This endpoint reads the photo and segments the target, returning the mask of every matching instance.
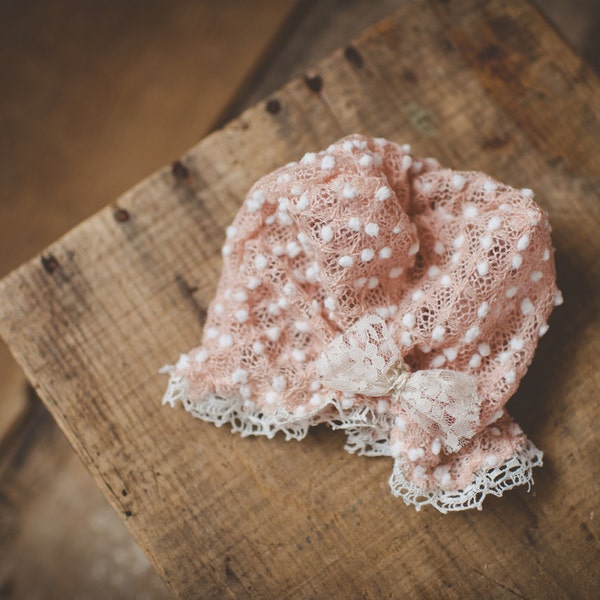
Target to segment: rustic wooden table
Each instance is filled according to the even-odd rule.
[[[600,187],[600,84],[595,76],[530,6],[515,0],[416,1],[323,61],[307,76],[295,80],[189,151],[174,168],[162,169],[0,282],[0,331],[27,375],[99,485],[174,594],[183,597],[508,597],[593,597],[600,587],[597,504],[600,446],[596,435],[599,337],[598,194]],[[389,494],[386,484],[389,461],[351,457],[342,452],[343,438],[320,427],[301,443],[242,438],[158,406],[165,382],[155,369],[198,342],[206,307],[218,279],[223,233],[252,182],[271,169],[354,130],[412,144],[418,154],[435,156],[448,166],[483,170],[516,187],[532,187],[553,222],[559,281],[567,302],[555,315],[527,376],[509,408],[546,455],[546,466],[537,472],[535,492],[520,490],[487,501],[484,512],[440,515],[431,511],[414,512]]]

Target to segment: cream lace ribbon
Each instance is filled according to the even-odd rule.
[[[464,373],[445,369],[422,370],[411,373],[404,364],[399,351],[385,322],[378,315],[368,314],[335,339],[324,349],[316,365],[323,383],[331,389],[354,395],[359,394],[376,397],[389,397],[392,403],[397,403],[422,430],[427,440],[439,439],[446,453],[455,453],[476,433],[480,424],[480,408],[481,402],[474,377]]]

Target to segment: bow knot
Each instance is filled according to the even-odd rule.
[[[438,437],[447,453],[457,452],[476,432],[480,422],[479,416],[481,403],[474,378],[465,373],[444,369],[421,370],[411,373],[405,366],[398,349],[385,322],[376,315],[368,314],[327,345],[316,364],[324,384],[333,389],[347,393],[369,396],[386,396],[399,405],[428,437]]]

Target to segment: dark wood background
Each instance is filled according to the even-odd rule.
[[[0,77],[7,83],[1,92],[0,139],[5,167],[0,208],[0,274],[4,274],[161,165],[170,162],[212,128],[277,87],[399,6],[401,2],[285,2],[266,0],[258,2],[111,2],[101,5],[91,2],[28,3],[0,2]],[[28,391],[21,373],[3,346],[0,352],[0,597],[71,597],[77,594],[89,597],[164,597],[166,592],[137,547],[96,488],[44,408]],[[539,4],[591,63],[599,59],[596,2],[552,1]]]

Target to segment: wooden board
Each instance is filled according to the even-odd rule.
[[[28,376],[117,511],[175,594],[184,597],[508,597],[593,596],[600,586],[597,505],[599,444],[595,431],[599,377],[595,363],[599,348],[598,179],[600,156],[600,84],[531,7],[516,1],[455,0],[447,3],[419,0],[368,32],[354,44],[355,52],[339,51],[318,66],[322,87],[317,93],[300,78],[276,94],[277,103],[261,103],[181,157],[184,168],[164,168],[1,282],[1,331]],[[206,309],[219,275],[222,235],[252,181],[273,168],[355,130],[413,144],[416,153],[434,155],[451,167],[481,169],[512,185],[532,187],[553,222],[560,283],[567,302],[555,314],[530,371],[509,408],[546,455],[546,467],[537,471],[535,492],[513,491],[502,499],[489,499],[483,512],[440,515],[432,511],[415,512],[390,495],[386,484],[391,461],[352,457],[342,452],[343,437],[319,427],[302,443],[242,438],[158,405],[166,381],[155,370],[198,342]]]
[[[0,181],[0,277],[154,170],[202,138],[212,128],[221,111],[268,55],[280,30],[295,13],[296,0],[230,0],[216,3],[193,0],[145,3],[138,2],[62,0],[49,6],[44,0],[30,0],[26,3],[0,2],[0,147],[4,176]],[[167,597],[167,591],[48,413],[29,400],[27,380],[4,343],[0,341],[0,599],[43,597],[47,600],[81,597],[121,599]]]
[[[110,0],[100,3],[64,0],[49,9],[47,1],[31,0],[25,5],[13,2],[0,3],[0,81],[6,82],[0,95],[0,148],[5,176],[0,183],[0,277],[4,275],[125,190],[207,134],[223,110],[268,53],[277,33],[293,13],[298,0],[230,0],[226,5],[190,0],[157,3],[142,10],[135,3]],[[4,344],[0,343],[0,442],[26,408],[24,378]],[[253,29],[246,27],[251,18]]]
[[[0,445],[0,599],[11,600],[42,598],[46,600],[61,600],[77,598],[91,598],[165,600],[171,596],[142,552],[132,539],[125,526],[106,501],[44,406],[38,401],[29,403],[26,422],[21,422]]]

